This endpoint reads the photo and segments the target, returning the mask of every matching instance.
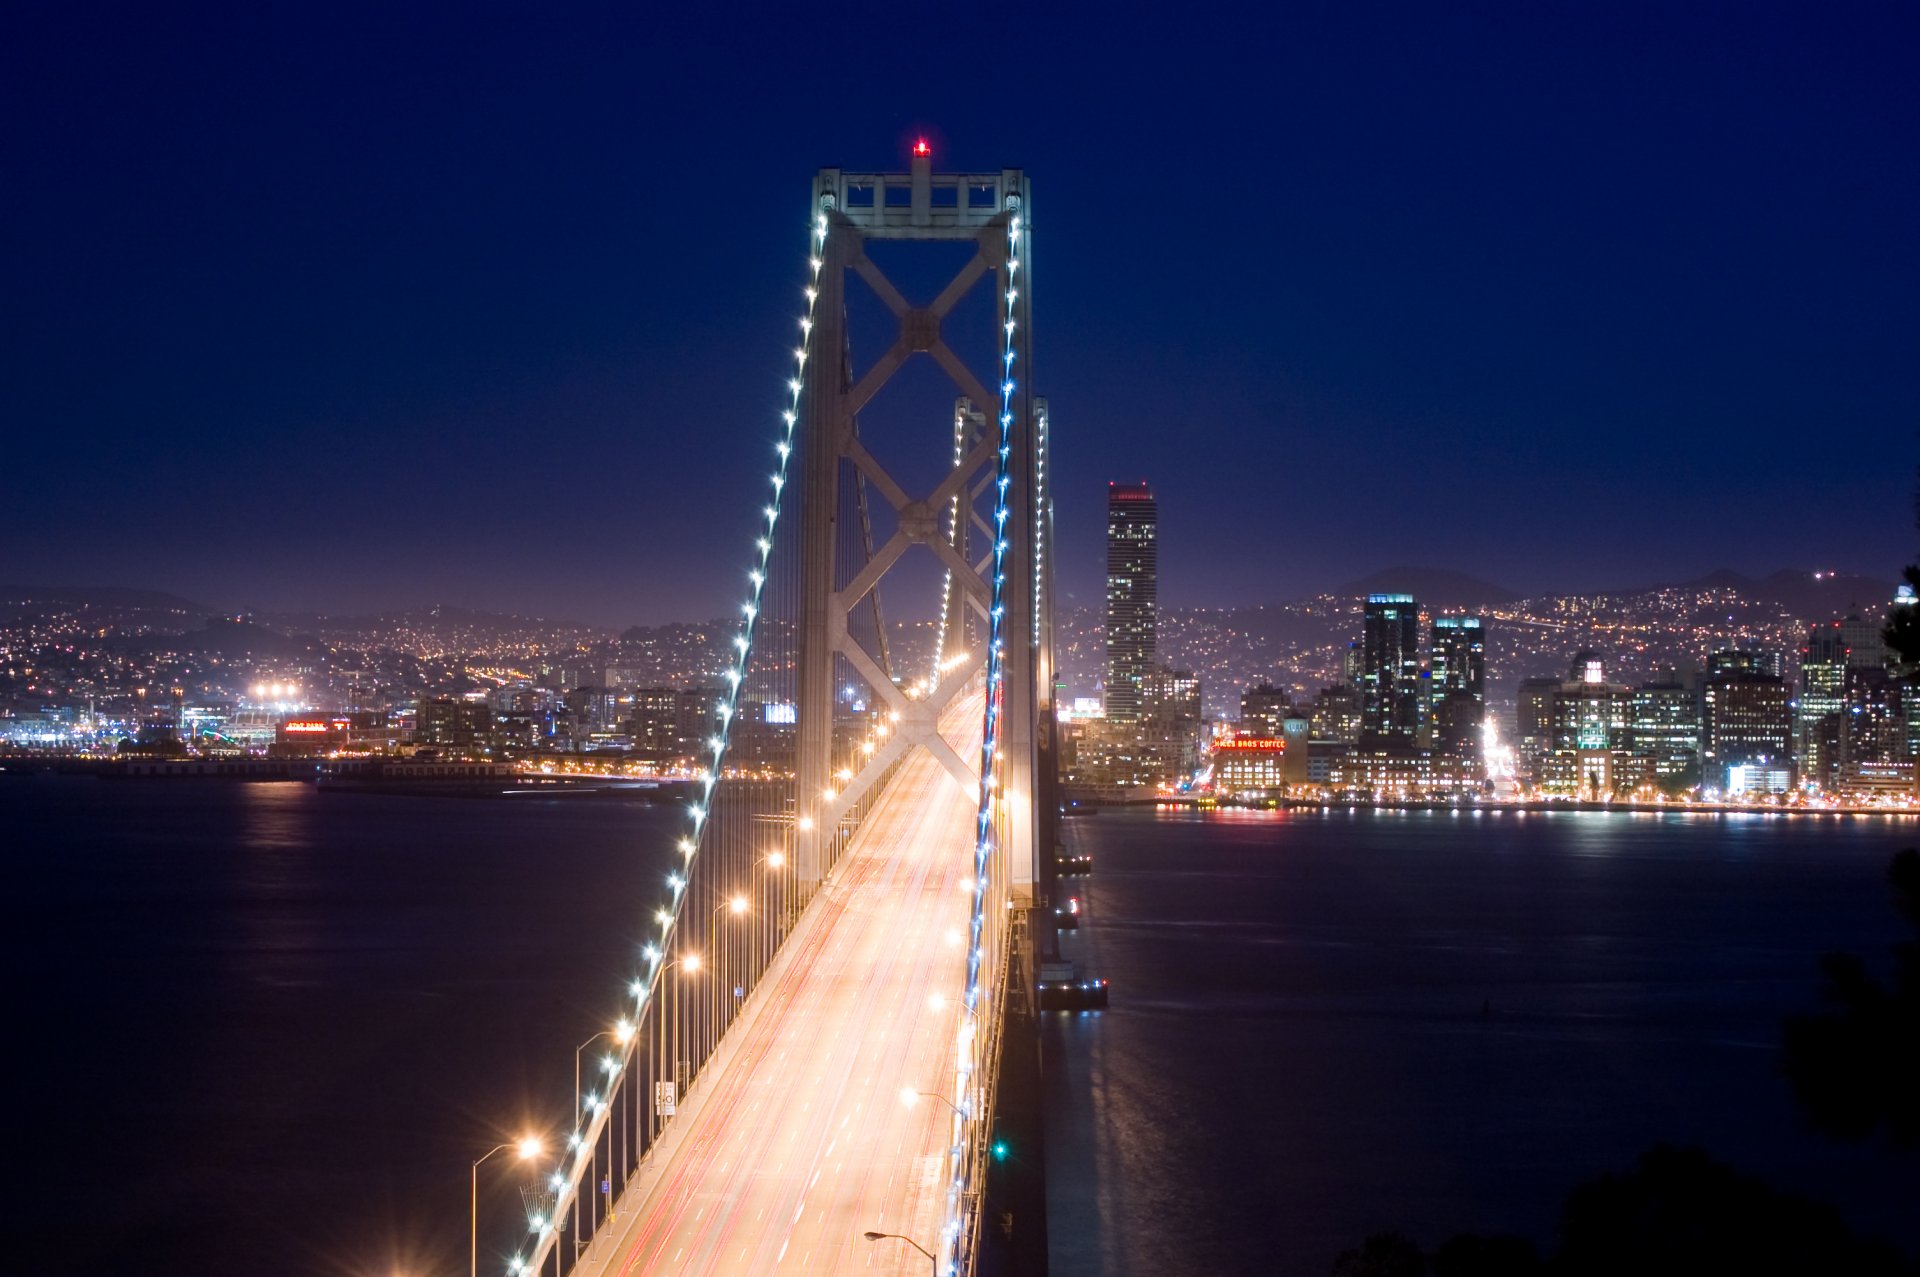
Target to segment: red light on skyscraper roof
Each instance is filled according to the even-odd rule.
[[[912,149],[912,154],[917,157],[925,157],[930,156],[931,150],[929,143],[923,138],[916,141]]]

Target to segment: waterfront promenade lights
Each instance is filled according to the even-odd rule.
[[[497,1145],[472,1163],[470,1187],[470,1277],[477,1277],[477,1190],[478,1172],[480,1165],[502,1151],[513,1148],[521,1161],[528,1161],[540,1155],[544,1150],[544,1141],[534,1136],[525,1136],[519,1139]]]
[[[932,1253],[911,1238],[906,1235],[873,1231],[866,1231],[863,1235],[869,1242],[887,1239],[901,1240],[928,1258],[937,1277],[938,1273],[938,1260]]]

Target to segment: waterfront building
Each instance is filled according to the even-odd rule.
[[[1359,688],[1361,703],[1360,743],[1368,749],[1413,750],[1420,740],[1424,716],[1423,684],[1418,637],[1418,604],[1410,594],[1382,593],[1367,596],[1363,618],[1362,665]]]
[[[1911,760],[1847,763],[1841,767],[1832,787],[1834,794],[1845,801],[1857,803],[1910,803],[1920,797],[1916,790],[1916,763]]]
[[[681,754],[681,739],[679,731],[678,694],[674,689],[663,687],[635,688],[631,693],[627,731],[636,755],[642,759],[657,764],[666,764]]]
[[[1433,620],[1429,664],[1429,715],[1434,750],[1456,758],[1479,759],[1482,751],[1486,694],[1485,625],[1478,616],[1442,616]]]
[[[1630,734],[1631,692],[1627,688],[1605,682],[1603,661],[1585,652],[1571,666],[1580,677],[1561,683],[1549,697],[1549,749],[1542,761],[1540,784],[1545,791],[1588,799],[1602,799],[1637,787],[1641,772],[1632,755]]]
[[[1107,718],[1120,722],[1138,721],[1142,714],[1142,685],[1157,657],[1157,503],[1147,484],[1108,484],[1107,573],[1105,608],[1106,673],[1105,698]]]
[[[1733,764],[1726,769],[1725,792],[1729,798],[1751,799],[1782,794],[1792,787],[1792,770],[1786,763],[1756,762]]]
[[[493,711],[484,703],[449,697],[422,699],[418,706],[415,727],[415,741],[421,745],[458,751],[475,751],[490,746],[493,729]]]
[[[1336,768],[1343,763],[1353,746],[1346,743],[1310,739],[1306,758],[1306,781],[1312,785],[1330,787]]]
[[[1882,667],[1851,669],[1847,671],[1843,696],[1842,720],[1845,728],[1841,739],[1843,763],[1894,763],[1909,757],[1904,697],[1907,686]]]
[[[718,724],[717,707],[726,693],[718,686],[699,686],[675,690],[675,717],[676,749],[680,762],[691,767],[706,750],[706,743],[714,734]],[[834,708],[837,722],[843,721],[852,711],[841,701],[836,699]]]
[[[1285,745],[1285,752],[1282,760],[1284,783],[1288,785],[1303,785],[1308,783],[1311,751],[1310,720],[1297,714],[1286,717],[1282,723],[1282,739]]]
[[[1794,755],[1804,781],[1823,789],[1830,787],[1840,758],[1841,716],[1846,697],[1846,683],[1849,664],[1849,645],[1840,620],[1813,624],[1801,649],[1799,690],[1795,706]]]
[[[1914,756],[1914,723],[1907,702],[1913,698],[1913,686],[1890,676],[1891,654],[1883,640],[1880,623],[1856,615],[1812,625],[1801,651],[1800,673],[1794,711],[1794,755],[1802,783],[1821,789],[1833,788],[1851,763],[1893,763]]]
[[[1329,761],[1327,784],[1338,795],[1381,801],[1403,801],[1432,797],[1451,790],[1454,786],[1442,779],[1435,757],[1428,752],[1393,746],[1362,746],[1334,755]]]
[[[1629,696],[1629,748],[1640,770],[1653,784],[1670,791],[1690,790],[1700,783],[1700,701],[1694,689],[1679,682],[1677,676],[1671,675],[1635,688]]]
[[[1157,784],[1156,761],[1145,756],[1138,723],[1117,722],[1104,717],[1073,721],[1071,736],[1062,757],[1062,782],[1073,790],[1099,797],[1125,799]]]
[[[1189,778],[1201,767],[1203,724],[1200,680],[1190,671],[1153,667],[1142,681],[1141,719],[1137,726],[1142,752],[1155,783],[1170,784]]]
[[[1287,784],[1285,761],[1287,742],[1280,737],[1236,736],[1216,742],[1212,754],[1214,787],[1223,797],[1232,795],[1260,797],[1277,795]]]
[[[1791,766],[1793,724],[1790,689],[1782,678],[1730,660],[1717,665],[1719,673],[1710,673],[1703,696],[1702,731],[1702,774],[1706,785],[1724,788],[1729,782],[1732,767],[1762,765],[1783,769]],[[1710,672],[1717,667],[1710,661]]]
[[[1516,764],[1519,777],[1529,782],[1539,783],[1543,775],[1545,761],[1552,751],[1552,698],[1565,681],[1554,675],[1535,675],[1522,679],[1516,691]]]

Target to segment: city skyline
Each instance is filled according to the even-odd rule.
[[[9,100],[9,337],[19,371],[5,390],[9,576],[29,582],[148,586],[228,607],[361,612],[431,602],[621,624],[720,614],[729,601],[715,585],[751,533],[753,510],[708,509],[760,469],[804,247],[794,191],[815,162],[894,167],[923,133],[945,167],[1013,157],[1039,178],[1035,228],[1055,290],[1036,387],[1054,402],[1063,604],[1100,598],[1099,485],[1149,475],[1169,508],[1208,510],[1162,547],[1172,606],[1296,598],[1400,561],[1451,563],[1528,594],[1798,566],[1886,576],[1910,557],[1915,263],[1908,220],[1915,88],[1898,63],[1906,16],[1865,7],[1826,14],[1662,14],[1655,41],[1643,16],[1297,15],[1248,15],[1230,48],[1202,25],[1173,39],[1042,14],[1034,37],[1066,48],[1016,119],[899,78],[888,117],[838,104],[768,128],[763,102],[803,92],[812,33],[771,23],[705,58],[719,31],[616,20],[542,32],[481,14],[452,46],[425,20],[396,14],[373,42],[350,20],[318,33],[276,14],[92,27],[60,11],[27,20]],[[1113,225],[1095,215],[1135,192],[1139,156],[1210,178],[1172,180]],[[873,65],[922,66],[921,32],[855,36]],[[1260,233],[1191,236],[1201,214]],[[1124,68],[1150,65],[1158,89],[1139,95]],[[531,54],[547,73],[502,94]],[[1265,568],[1219,550],[1228,530]],[[1299,530],[1338,530],[1298,553]]]

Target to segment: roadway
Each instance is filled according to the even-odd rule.
[[[864,1231],[906,1234],[935,1254],[945,1207],[954,1114],[936,1098],[903,1103],[903,1090],[952,1096],[970,895],[961,886],[970,873],[977,800],[923,750],[910,752],[709,1070],[690,1090],[673,1130],[616,1205],[616,1215],[584,1255],[580,1273],[602,1275],[902,1273],[924,1275],[934,1266],[900,1240],[866,1241]],[[962,758],[978,759],[982,701],[978,693],[959,696],[944,716],[945,734]]]

